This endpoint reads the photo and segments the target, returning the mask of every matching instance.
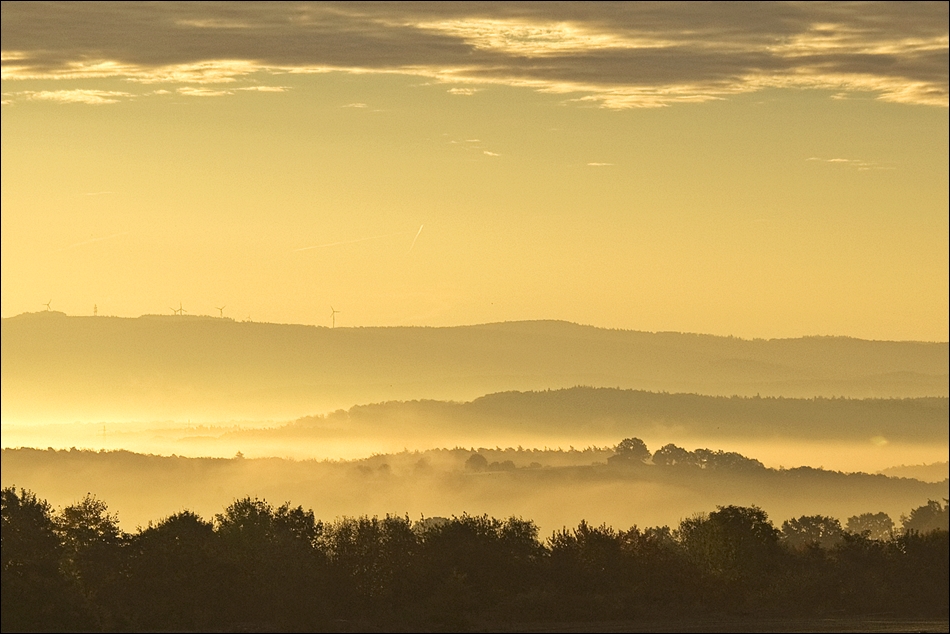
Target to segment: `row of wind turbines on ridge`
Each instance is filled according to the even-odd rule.
[[[170,307],[169,309],[175,316],[182,316],[189,311],[183,308],[183,303],[179,301],[179,308]],[[336,310],[331,304],[331,327],[335,328],[335,315],[343,311]],[[223,318],[223,311],[227,306],[226,305],[219,307],[215,307],[215,309],[219,310],[219,318]],[[46,308],[46,312],[50,312],[52,300],[50,300],[42,305]],[[98,315],[98,309],[97,305],[94,305],[93,312],[94,317]],[[250,322],[250,314],[246,320]]]
[[[172,307],[168,308],[176,315],[181,316],[188,311],[183,308],[182,301],[177,309]],[[335,328],[335,315],[343,311],[336,310],[331,304],[331,327]],[[227,305],[219,307],[215,307],[219,312],[219,317],[223,319],[223,311]],[[250,316],[248,316],[248,321],[250,321]]]

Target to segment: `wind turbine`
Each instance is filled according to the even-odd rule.
[[[223,311],[226,306],[227,305],[220,307],[214,307],[219,310],[219,317],[223,318]]]
[[[178,309],[172,308],[169,309],[175,314],[179,316],[182,316],[184,312],[188,312],[182,307],[182,305],[181,301]]]
[[[335,328],[335,315],[341,311],[336,310],[331,306],[331,315],[332,325],[331,327]]]
[[[50,301],[44,304],[42,304],[46,307],[46,311],[49,312],[51,309],[51,299]]]

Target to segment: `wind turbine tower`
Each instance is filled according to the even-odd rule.
[[[221,307],[217,307],[215,308],[219,310],[219,317],[222,318],[223,318],[223,311],[226,306],[226,305]]]
[[[44,304],[42,304],[46,307],[46,311],[48,312],[51,311],[51,300]]]
[[[335,315],[341,311],[334,309],[331,304],[331,327],[335,329]]]

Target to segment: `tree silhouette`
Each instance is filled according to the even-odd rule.
[[[866,513],[848,518],[846,527],[849,532],[864,535],[873,540],[882,540],[890,537],[894,529],[895,525],[890,516],[883,512],[876,513]]]
[[[227,569],[228,609],[232,622],[241,625],[248,622],[266,623],[278,629],[307,628],[324,616],[328,609],[326,598],[327,574],[326,557],[315,546],[322,534],[325,525],[316,521],[313,512],[286,503],[275,509],[264,500],[246,497],[234,501],[224,512],[215,516],[214,526],[224,552],[224,564]]]
[[[657,450],[654,454],[652,460],[654,464],[662,466],[674,466],[697,465],[697,458],[689,451],[671,443],[664,446]]]
[[[122,549],[128,544],[129,536],[120,529],[117,515],[108,512],[107,503],[88,493],[81,501],[63,508],[53,519],[54,529],[64,546],[62,567],[67,576],[80,587],[89,608],[97,622],[98,627],[108,629],[118,627],[116,605],[123,588],[119,564],[123,556]]]
[[[624,559],[622,535],[612,528],[605,525],[594,527],[582,520],[576,529],[569,530],[565,529],[555,532],[547,542],[551,555],[552,572],[564,592],[575,594],[588,594],[592,592],[602,592],[619,583],[624,567]]]
[[[376,517],[342,518],[325,526],[319,541],[321,547],[328,556],[335,585],[332,591],[335,605],[350,613],[379,614],[393,614],[413,591],[412,582],[413,565],[418,565],[419,533],[414,531],[408,517],[388,516],[382,519]]]
[[[844,533],[839,520],[827,516],[817,515],[803,516],[798,518],[785,521],[782,526],[782,537],[788,545],[799,549],[815,544],[826,549],[833,547],[842,542]]]
[[[626,438],[615,447],[616,455],[608,459],[608,464],[618,464],[637,465],[642,464],[651,457],[651,453],[644,442],[638,438]]]
[[[735,452],[725,452],[721,450],[714,451],[709,449],[696,449],[692,454],[697,465],[705,469],[721,469],[738,470],[765,469],[764,465],[758,460],[747,457]]]
[[[545,553],[543,545],[537,540],[538,530],[533,522],[512,517],[502,521],[485,515],[475,516],[464,514],[439,525],[433,526],[422,534],[426,579],[435,584],[432,595],[433,600],[454,602],[455,618],[443,612],[443,626],[459,626],[465,624],[465,615],[479,606],[491,606],[514,596],[537,581],[538,566]]]
[[[487,458],[478,453],[474,453],[465,461],[465,469],[475,472],[482,472],[487,470],[489,465]]]
[[[779,554],[779,533],[770,522],[766,513],[757,507],[719,506],[717,511],[685,520],[680,525],[676,532],[676,537],[685,550],[687,555],[705,574],[710,575],[717,585],[712,586],[719,601],[727,601],[741,597],[755,579],[765,578],[773,573]]]
[[[164,630],[186,630],[207,629],[216,625],[212,615],[223,613],[226,609],[221,600],[221,591],[230,571],[224,568],[221,548],[212,523],[189,511],[182,511],[146,528],[133,537],[127,562],[128,575],[127,600],[134,620],[151,629]]]
[[[902,527],[905,532],[915,531],[921,533],[926,533],[939,530],[946,531],[950,528],[947,499],[943,504],[934,500],[928,500],[927,504],[912,510],[909,516],[901,516]]]
[[[82,611],[82,600],[76,585],[68,583],[60,568],[63,547],[54,529],[52,510],[47,501],[38,499],[31,491],[9,487],[0,491],[0,519],[0,550],[2,554],[2,589],[0,611],[3,631],[84,629],[93,626]]]

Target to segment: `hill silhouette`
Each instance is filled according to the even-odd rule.
[[[880,471],[881,474],[891,477],[913,478],[919,480],[927,482],[939,482],[950,478],[950,462],[944,461],[929,464],[909,465],[903,465],[891,467]]]
[[[697,334],[611,330],[556,321],[512,322],[454,327],[331,328],[297,325],[241,322],[200,316],[74,317],[55,312],[40,312],[2,319],[2,412],[6,420],[28,421],[237,417],[286,419],[363,403],[424,398],[466,400],[491,392],[564,388],[579,385],[719,395],[890,397],[948,396],[948,343],[870,341],[841,337],[753,340]]]
[[[533,517],[547,531],[586,519],[595,524],[673,524],[699,510],[710,510],[714,505],[758,503],[776,518],[820,513],[844,519],[866,512],[886,512],[896,519],[910,508],[947,497],[948,481],[927,483],[912,479],[810,468],[773,469],[738,454],[701,449],[721,464],[697,465],[624,464],[611,461],[616,451],[610,447],[563,450],[458,447],[382,454],[351,461],[290,460],[278,458],[192,458],[113,451],[2,449],[2,485],[42,490],[56,506],[68,504],[93,490],[110,500],[128,527],[189,507],[205,515],[236,497],[247,494],[270,499],[294,499],[318,509],[325,516],[398,513],[430,517],[464,512]],[[473,453],[484,458],[484,467],[473,468]]]
[[[876,437],[890,441],[947,443],[950,438],[947,421],[950,416],[950,400],[933,396],[913,399],[798,399],[779,397],[722,397],[691,394],[671,394],[609,388],[574,387],[569,389],[534,392],[506,392],[487,395],[464,403],[428,400],[361,405],[322,416],[305,417],[279,428],[238,431],[230,434],[251,437],[317,437],[326,432],[365,435],[398,432],[403,437],[415,430],[421,438],[430,433],[465,435],[469,431],[528,432],[555,439],[570,434],[596,437],[632,435],[674,428],[681,435],[727,438],[763,438],[776,437],[821,440],[861,440]]]

